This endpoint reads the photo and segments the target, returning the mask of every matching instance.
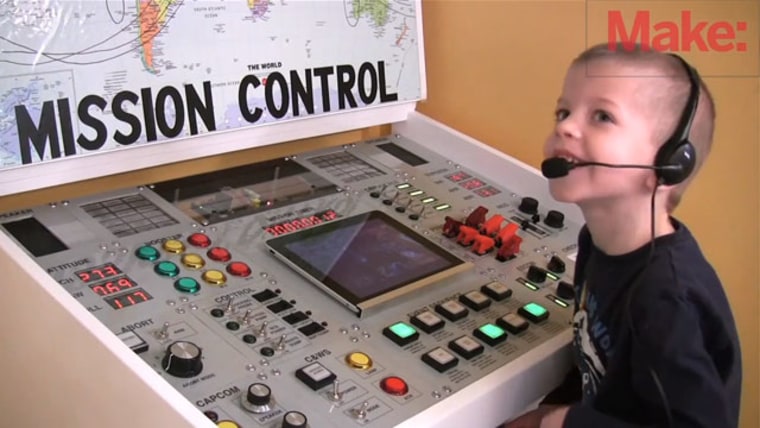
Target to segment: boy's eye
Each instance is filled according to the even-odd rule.
[[[596,110],[593,114],[593,118],[595,121],[602,122],[613,122],[613,119],[611,115],[610,115],[606,112],[602,110]]]
[[[563,120],[569,116],[569,111],[566,109],[557,109],[555,112],[555,121],[559,121]]]

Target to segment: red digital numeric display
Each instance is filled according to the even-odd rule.
[[[453,182],[459,182],[466,179],[471,178],[472,176],[464,172],[459,171],[461,172],[454,173],[450,175],[446,176],[446,178]]]
[[[471,190],[479,188],[485,186],[485,183],[480,180],[476,178],[473,178],[465,182],[458,184],[462,187],[468,190]]]
[[[129,289],[136,287],[137,283],[125,275],[124,277],[116,278],[98,283],[91,284],[89,286],[92,291],[101,296],[108,296]]]
[[[104,299],[111,307],[117,310],[136,305],[138,304],[152,299],[152,296],[145,291],[138,288],[128,293],[109,297]]]
[[[79,279],[86,283],[103,280],[104,279],[120,275],[122,273],[114,264],[108,263],[101,266],[75,272]]]
[[[475,191],[475,193],[482,197],[488,197],[501,193],[499,190],[493,187],[489,186],[489,187],[482,188]]]
[[[312,215],[293,218],[288,220],[270,225],[264,228],[266,232],[273,236],[277,236],[294,231],[303,229],[339,218],[339,215],[334,210],[330,209]]]

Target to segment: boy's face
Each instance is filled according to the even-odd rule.
[[[562,92],[557,104],[555,129],[545,143],[544,154],[547,158],[558,156],[577,161],[590,161],[614,164],[629,164],[652,165],[659,144],[653,141],[654,128],[657,123],[652,114],[652,100],[658,85],[645,75],[647,70],[605,59],[572,66],[567,73]],[[587,166],[574,169],[565,177],[550,180],[550,192],[556,200],[582,205],[597,202],[604,203],[639,194],[651,195],[651,185],[654,181],[654,174],[652,170],[611,168],[596,166]]]

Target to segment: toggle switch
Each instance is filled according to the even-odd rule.
[[[482,206],[479,206],[469,215],[465,221],[466,225],[476,229],[479,229],[482,224],[486,222],[486,216],[488,209]]]
[[[496,236],[500,229],[502,224],[505,219],[502,215],[496,214],[486,221],[481,227],[481,233],[492,237]]]
[[[546,271],[535,265],[529,266],[526,276],[528,280],[535,283],[543,283],[546,279],[547,275]]]
[[[462,226],[462,222],[456,220],[446,215],[445,219],[445,223],[443,227],[442,232],[446,237],[452,238],[456,237],[459,233],[460,227]]]
[[[507,241],[503,242],[497,254],[497,260],[502,262],[510,260],[516,257],[516,256],[520,251],[520,246],[522,242],[522,238],[520,236],[514,235]]]
[[[565,272],[566,268],[565,262],[558,256],[554,255],[547,264],[547,268],[551,271],[560,274]]]
[[[477,236],[479,235],[478,231],[474,228],[469,226],[464,225],[460,227],[458,236],[457,237],[457,242],[464,246],[468,246],[472,244]]]
[[[478,234],[474,239],[472,249],[473,252],[479,255],[483,255],[487,253],[492,250],[495,246],[495,240],[488,236]]]

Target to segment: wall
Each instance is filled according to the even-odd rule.
[[[748,45],[745,54],[690,52],[682,54],[701,70],[717,104],[717,126],[713,152],[675,215],[687,223],[724,282],[738,325],[744,360],[744,376],[741,427],[751,428],[760,426],[758,390],[758,259],[758,220],[760,112],[758,44],[759,6],[756,0],[739,2],[723,1],[704,2],[688,1],[633,2],[597,1],[427,1],[423,5],[428,86],[428,99],[418,106],[419,111],[538,168],[541,161],[541,145],[552,128],[554,108],[567,64],[587,46],[586,37],[594,44],[606,40],[604,8],[633,7],[651,11],[653,16],[679,16],[679,10],[694,8],[694,19],[739,21],[747,19],[747,29],[739,34]]]

